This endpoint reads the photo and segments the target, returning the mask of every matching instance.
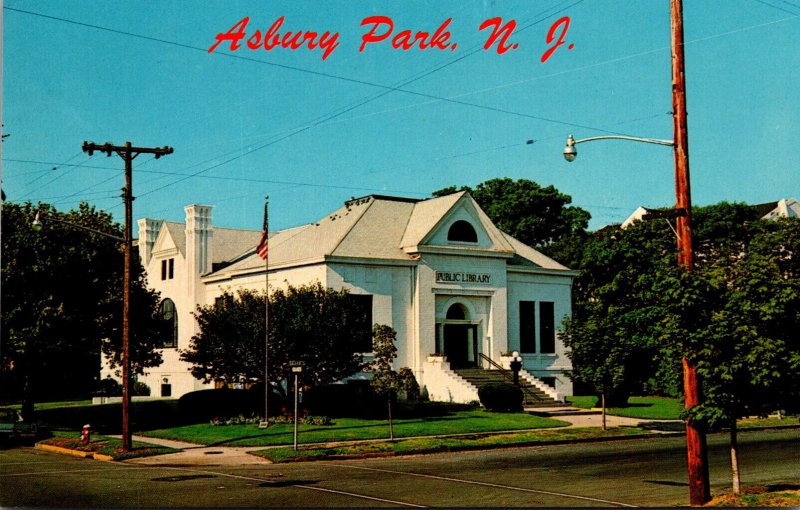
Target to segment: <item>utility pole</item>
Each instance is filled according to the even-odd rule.
[[[122,449],[127,452],[131,450],[132,444],[130,425],[130,407],[131,395],[130,380],[131,376],[130,343],[130,313],[131,279],[132,223],[132,203],[134,199],[132,195],[132,161],[141,153],[154,154],[156,160],[164,155],[174,153],[171,147],[157,148],[132,147],[130,142],[126,142],[124,146],[116,146],[109,143],[99,144],[83,142],[82,150],[92,156],[94,151],[105,152],[109,158],[113,152],[118,154],[125,162],[125,187],[122,189],[125,209],[124,248],[123,305],[123,332],[122,377],[123,392],[122,401]]]
[[[682,14],[682,0],[670,0],[673,108],[676,208],[680,213],[676,220],[676,228],[678,236],[678,266],[690,273],[693,269],[693,258],[691,220],[691,206],[688,149],[687,113],[686,104],[683,25]],[[705,431],[689,417],[686,422],[686,433],[690,502],[691,506],[701,506],[710,500],[709,474]],[[690,409],[700,403],[696,364],[684,355],[682,360],[685,403],[686,409]]]

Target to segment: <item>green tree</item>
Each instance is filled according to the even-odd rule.
[[[589,386],[611,406],[625,406],[630,395],[645,391],[673,394],[677,391],[671,378],[655,377],[658,373],[669,374],[674,373],[672,359],[666,360],[659,356],[660,348],[651,329],[666,313],[661,302],[652,288],[653,282],[675,269],[674,248],[674,237],[665,224],[639,223],[626,229],[608,227],[592,235],[585,247],[580,274],[573,287],[574,297],[573,318],[565,322],[565,328],[562,336],[573,364],[572,378],[576,382]]]
[[[0,370],[3,401],[24,399],[26,414],[31,413],[33,400],[88,396],[98,382],[102,351],[112,355],[113,360],[119,360],[122,328],[122,284],[123,262],[122,243],[94,232],[79,229],[70,224],[121,237],[123,231],[108,214],[82,203],[77,210],[62,213],[45,204],[40,205],[4,203],[2,213],[2,335],[3,341]],[[155,348],[160,340],[161,322],[153,313],[158,303],[158,295],[148,290],[142,268],[134,256],[132,284],[132,364],[135,372],[142,373],[147,367],[159,364],[162,360]],[[38,210],[45,226],[40,232],[33,231],[31,224]]]
[[[363,361],[358,351],[370,338],[364,310],[351,301],[348,291],[327,289],[316,283],[274,291],[270,297],[269,320],[269,380],[274,385],[292,376],[289,361],[305,361],[304,381],[312,386],[332,383],[358,372]],[[195,315],[201,331],[193,337],[189,348],[181,353],[181,359],[192,364],[192,375],[200,380],[234,382],[264,380],[265,340],[265,294],[241,289],[237,294],[226,293],[213,305],[199,307]]]
[[[796,270],[800,260],[800,219],[783,219],[776,221],[759,221],[747,226],[736,247],[727,254],[707,261],[693,277],[697,282],[693,287],[704,286],[706,298],[701,301],[709,317],[697,324],[688,339],[687,354],[695,357],[703,390],[702,403],[692,410],[693,418],[704,421],[711,427],[727,426],[730,432],[733,491],[739,494],[737,420],[748,415],[765,415],[772,411],[786,409],[796,412],[800,407],[800,342],[797,332],[800,322],[800,279]]]
[[[390,440],[393,440],[392,401],[398,391],[402,388],[403,380],[398,373],[393,369],[392,364],[397,355],[397,349],[395,345],[396,337],[396,331],[390,326],[375,324],[373,328],[373,349],[374,357],[370,367],[372,374],[371,384],[376,393],[387,397],[388,420]]]
[[[524,243],[541,251],[562,263],[569,265],[576,263],[580,258],[580,248],[587,235],[586,231],[591,214],[580,207],[569,206],[573,198],[560,192],[553,186],[543,187],[533,181],[525,179],[495,178],[479,184],[473,189],[467,186],[446,188],[434,192],[432,196],[439,197],[459,191],[468,191],[475,200],[498,228]]]
[[[582,272],[576,284],[575,316],[566,323],[565,339],[574,365],[573,379],[592,385],[598,393],[610,390],[625,397],[636,390],[681,395],[681,358],[686,357],[696,364],[703,396],[701,405],[694,407],[686,416],[707,427],[730,426],[733,472],[738,474],[736,420],[743,416],[796,406],[800,396],[800,339],[796,333],[800,320],[800,220],[760,221],[756,210],[743,204],[724,203],[695,210],[695,268],[690,274],[676,266],[673,235],[664,222],[639,222],[626,229],[608,228],[593,235],[584,252]],[[738,477],[734,475],[734,487],[738,491]]]

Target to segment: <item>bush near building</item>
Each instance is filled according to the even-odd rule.
[[[496,412],[513,412],[522,411],[524,395],[522,391],[519,387],[509,383],[487,383],[479,388],[478,392],[481,404],[488,410]]]

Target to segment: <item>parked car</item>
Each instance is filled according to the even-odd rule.
[[[4,445],[16,442],[28,442],[33,441],[37,438],[39,431],[38,426],[34,423],[25,422],[18,411],[11,409],[2,409],[0,412],[0,444]]]

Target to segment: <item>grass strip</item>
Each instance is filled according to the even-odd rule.
[[[446,437],[411,438],[363,443],[322,446],[307,445],[301,447],[296,451],[291,447],[279,447],[249,453],[266,458],[275,463],[298,461],[326,460],[401,455],[449,452],[558,443],[579,440],[603,440],[645,435],[650,432],[634,427],[618,427],[605,430],[593,427],[564,429],[545,429],[499,434],[474,434]]]
[[[745,488],[739,496],[731,494],[724,494],[714,497],[711,502],[706,505],[712,507],[751,507],[766,508],[785,507],[796,508],[800,507],[800,482],[796,483],[785,483],[751,487]]]
[[[94,436],[89,444],[85,444],[73,433],[57,432],[50,438],[42,440],[38,444],[54,446],[78,452],[90,453],[94,455],[101,455],[116,461],[135,458],[180,452],[176,449],[137,441],[133,441],[131,451],[123,452],[121,439],[102,436]]]
[[[394,421],[394,434],[395,438],[427,436],[469,434],[565,427],[568,423],[558,420],[536,416],[525,413],[493,413],[480,409],[456,412],[443,416],[424,418],[399,419]],[[215,446],[266,446],[289,445],[293,439],[293,426],[288,424],[271,425],[268,429],[259,429],[257,425],[222,425],[216,426],[207,423],[141,432],[142,435]],[[304,425],[299,426],[299,438],[302,443],[324,443],[359,440],[385,439],[389,434],[387,421],[347,418],[335,418],[333,424],[324,426]]]

